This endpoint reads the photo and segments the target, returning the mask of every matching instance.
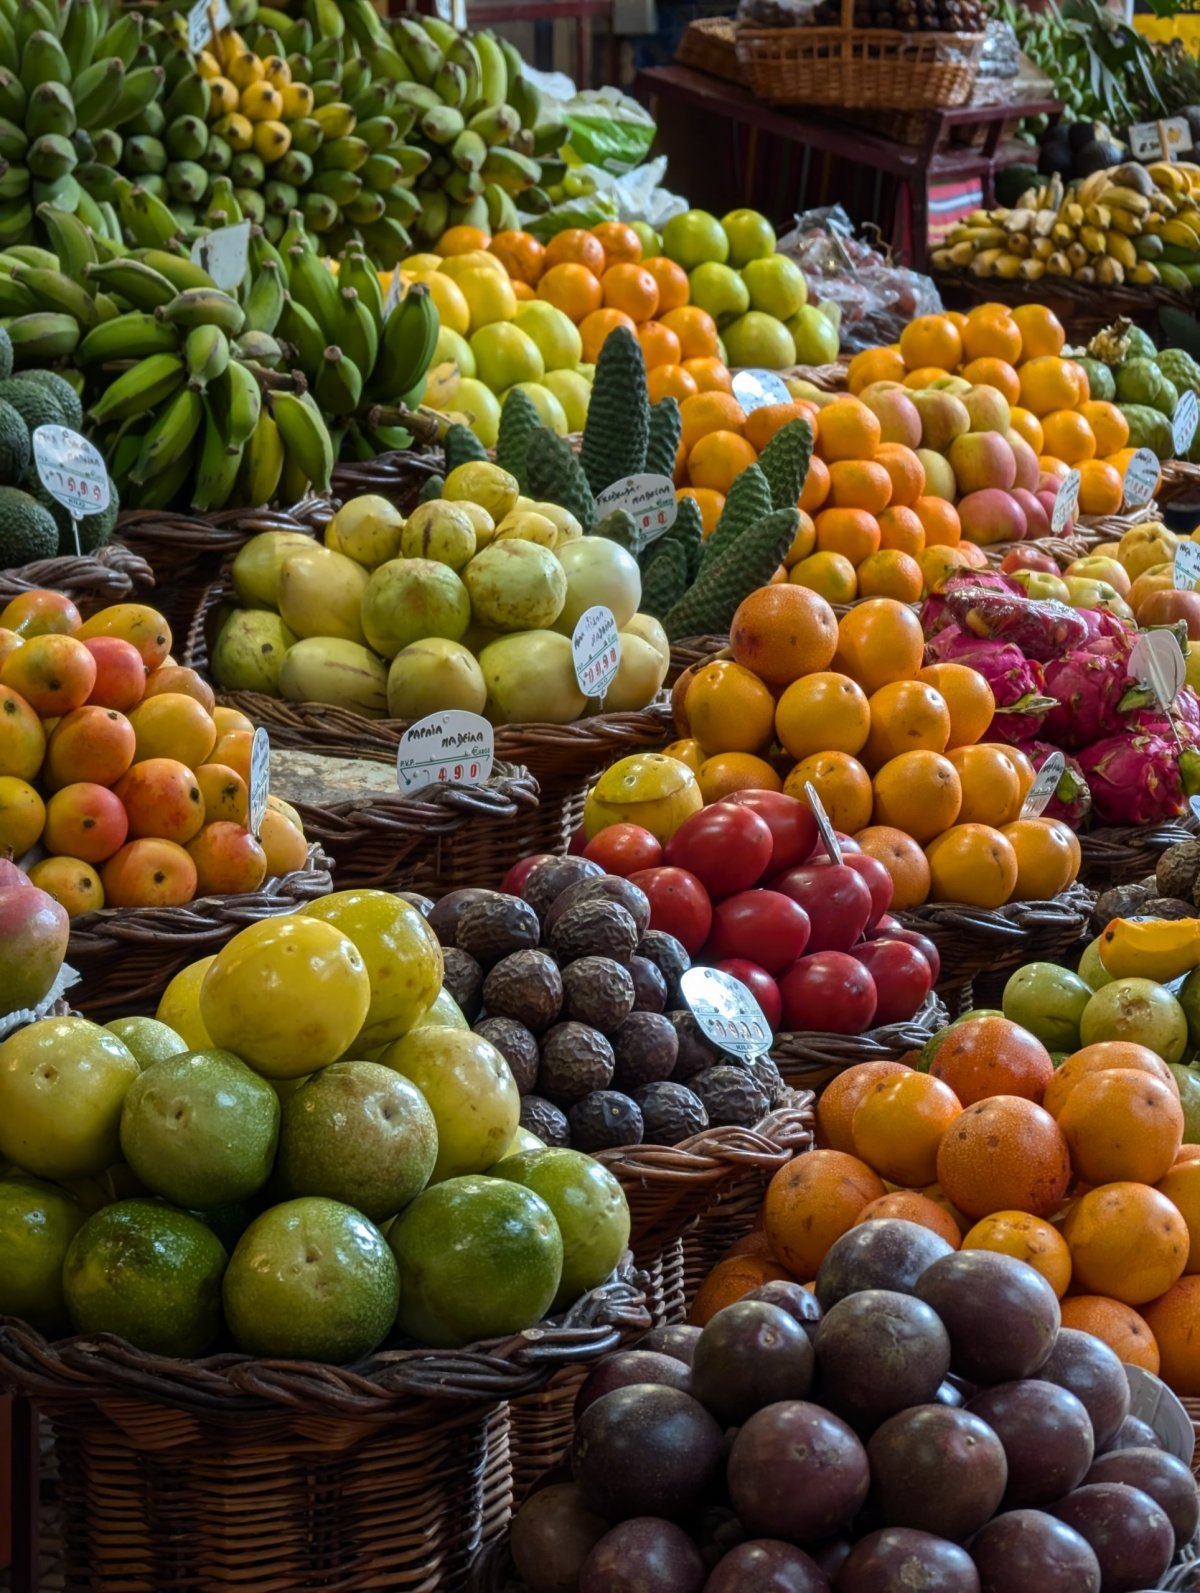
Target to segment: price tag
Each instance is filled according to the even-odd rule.
[[[708,967],[692,967],[684,973],[680,982],[684,998],[706,1038],[726,1052],[748,1060],[769,1051],[772,1039],[771,1031],[758,1003],[748,988],[724,971]]]
[[[598,517],[617,509],[627,509],[648,541],[653,541],[665,534],[675,522],[678,507],[673,484],[667,477],[651,473],[640,473],[617,480],[596,497]]]
[[[1150,501],[1157,486],[1160,473],[1159,461],[1151,450],[1143,448],[1138,450],[1128,464],[1124,479],[1124,506],[1127,510],[1141,507]]]
[[[195,241],[191,249],[191,259],[208,273],[218,288],[229,293],[241,284],[247,267],[250,226],[248,221],[210,231]]]
[[[110,480],[103,458],[93,444],[71,429],[57,425],[42,425],[35,429],[32,440],[35,465],[40,480],[53,497],[66,508],[71,518],[76,554],[80,551],[78,522],[81,518],[104,511],[110,503]]]
[[[255,837],[259,836],[267,808],[270,780],[270,742],[267,730],[260,726],[255,730],[250,753],[248,807],[249,826]]]
[[[1078,469],[1071,469],[1059,485],[1055,498],[1051,518],[1051,531],[1056,535],[1060,534],[1067,523],[1073,519],[1076,511],[1080,489],[1081,477]]]
[[[404,295],[404,286],[401,275],[398,265],[394,270],[384,297],[383,312],[385,317],[399,304]]]
[[[208,47],[214,36],[214,20],[216,33],[230,25],[232,19],[228,0],[197,0],[188,13],[187,23],[188,33],[188,47],[193,55]]]
[[[1142,1368],[1126,1364],[1125,1370],[1130,1389],[1130,1414],[1150,1425],[1168,1452],[1190,1467],[1194,1456],[1196,1437],[1195,1428],[1180,1400],[1159,1378],[1148,1373]]]
[[[791,403],[791,395],[782,379],[772,371],[754,368],[741,370],[732,378],[732,393],[747,414],[759,408],[781,403]]]
[[[1129,143],[1133,158],[1141,162],[1149,162],[1164,159],[1170,160],[1175,155],[1189,151],[1194,147],[1189,124],[1184,116],[1132,125],[1129,130]]]
[[[1161,708],[1167,712],[1185,681],[1186,667],[1184,656],[1173,634],[1165,630],[1155,630],[1139,636],[1130,653],[1128,666],[1131,674],[1143,688],[1152,691]]]
[[[402,793],[409,793],[433,784],[481,785],[488,779],[494,764],[494,733],[491,724],[480,715],[464,710],[448,710],[425,717],[408,728],[402,736],[397,755],[397,782]]]
[[[1193,796],[1189,798],[1189,808],[1192,815],[1200,822],[1200,796]]]
[[[1019,817],[1024,819],[1041,817],[1056,791],[1065,769],[1065,757],[1060,751],[1054,751],[1047,756],[1024,800]]]
[[[1172,422],[1173,449],[1176,457],[1182,457],[1190,445],[1196,432],[1200,409],[1195,392],[1187,389],[1180,398]]]
[[[1179,544],[1174,557],[1173,566],[1173,584],[1175,589],[1184,590],[1195,590],[1200,583],[1200,544],[1188,540]]]
[[[606,606],[598,605],[585,610],[576,625],[571,639],[575,672],[580,690],[589,697],[602,697],[610,686],[619,668],[621,652],[619,635],[614,615]]]
[[[843,856],[839,842],[818,794],[811,781],[805,781],[805,795],[814,818],[822,841],[832,862],[840,865],[843,861]]]

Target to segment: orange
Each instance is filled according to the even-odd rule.
[[[839,553],[856,566],[879,548],[881,533],[878,523],[872,514],[863,508],[825,507],[814,516],[817,551]]]
[[[923,367],[938,367],[942,373],[954,370],[963,359],[963,338],[953,321],[943,314],[919,316],[905,326],[899,340],[900,352],[909,371]]]
[[[894,550],[882,550],[865,558],[858,568],[858,581],[859,595],[863,598],[888,598],[907,603],[916,603],[922,596],[924,581],[920,565],[910,554]]]
[[[874,464],[885,469],[890,479],[892,489],[889,502],[894,506],[911,507],[925,491],[925,468],[915,451],[902,444],[893,442],[882,442],[877,449],[874,458]]]
[[[854,837],[863,852],[875,858],[884,865],[892,879],[893,887],[892,909],[897,911],[921,905],[927,899],[930,883],[928,862],[920,845],[900,829],[882,825],[873,825],[858,832]]]
[[[663,256],[655,256],[641,261],[642,266],[655,280],[659,293],[659,313],[663,314],[687,305],[689,300],[689,286],[687,274],[681,266]]]
[[[1105,1069],[1079,1078],[1056,1118],[1069,1146],[1078,1177],[1094,1186],[1123,1181],[1153,1185],[1166,1176],[1182,1143],[1184,1118],[1178,1094],[1162,1081],[1139,1070]]]
[[[757,752],[769,743],[773,730],[775,703],[770,691],[756,675],[736,663],[722,660],[704,665],[690,681],[684,699],[684,710],[691,732],[709,755],[722,752]]]
[[[1180,1279],[1159,1298],[1146,1307],[1143,1315],[1157,1345],[1161,1359],[1160,1374],[1174,1392],[1185,1398],[1200,1397],[1200,1278],[1189,1276]]]
[[[1016,821],[1003,826],[1001,831],[1013,847],[1017,859],[1018,875],[1011,899],[1015,901],[1034,900],[1051,900],[1073,882],[1080,866],[1074,852],[1078,844],[1069,828],[1060,821],[1035,818]]]
[[[924,528],[926,548],[940,547],[957,548],[961,538],[961,527],[957,509],[946,500],[929,496],[920,496],[911,507]]]
[[[609,266],[601,277],[605,306],[623,311],[635,322],[646,321],[653,317],[658,307],[658,291],[655,279],[639,265],[626,262]]]
[[[915,558],[925,550],[925,531],[913,508],[891,505],[876,516],[881,532],[881,551],[901,552]]]
[[[1021,788],[1022,802],[1028,793],[1036,777],[1036,772],[1032,763],[1028,756],[1017,747],[1005,745],[1004,752],[1017,770]]]
[[[816,538],[815,525],[811,517],[803,511],[798,511],[799,523],[793,542],[785,555],[784,566],[788,572],[802,560],[807,558],[814,551]]]
[[[685,359],[701,357],[715,357],[718,353],[719,342],[716,323],[708,313],[697,306],[686,304],[666,312],[660,317],[679,337]]]
[[[775,733],[780,743],[793,759],[799,760],[821,752],[841,752],[856,755],[866,743],[871,726],[871,711],[867,697],[855,683],[844,675],[827,671],[818,671],[794,680],[782,694],[775,708]]]
[[[1004,905],[1011,897],[1017,878],[1016,856],[1011,844],[998,829],[979,823],[954,824],[927,844],[926,850],[931,872],[931,898],[936,901],[964,903],[971,906],[993,908]]]
[[[934,383],[944,378],[947,373],[940,367],[931,365],[918,367],[908,373],[904,379],[903,385],[907,388],[914,390],[922,390],[930,388]]]
[[[923,663],[924,638],[918,617],[905,605],[889,599],[873,599],[858,606],[839,621],[838,667],[858,682],[868,694],[895,680],[912,678]]]
[[[596,309],[585,316],[579,323],[584,361],[594,364],[607,337],[618,327],[623,327],[632,332],[636,331],[634,322],[623,312],[610,308]]]
[[[666,396],[674,397],[679,402],[699,391],[695,378],[678,363],[657,364],[647,372],[647,391],[651,403],[656,403]],[[661,323],[647,323],[655,326]],[[669,333],[671,329],[663,328]]]
[[[857,592],[857,579],[854,565],[840,553],[820,552],[805,557],[789,569],[789,581],[817,592],[831,603],[844,605],[853,601]]]
[[[501,260],[514,284],[518,281],[535,287],[545,268],[545,248],[537,239],[527,232],[515,230],[506,230],[494,236],[488,246],[488,251]]]
[[[817,451],[828,464],[843,460],[871,460],[881,440],[881,423],[871,410],[857,398],[847,396],[834,401],[819,410],[817,428]]]
[[[516,280],[511,282],[514,298],[519,302],[528,302],[537,299],[535,287],[523,281]]]
[[[688,477],[691,484],[727,494],[737,476],[757,459],[755,451],[749,442],[734,431],[714,431],[702,437],[689,452],[687,458]]]
[[[1032,412],[1013,403],[1010,411],[1011,426],[1033,449],[1036,454],[1040,455],[1045,452],[1044,435],[1041,423]]]
[[[873,1083],[902,1076],[913,1071],[904,1064],[894,1060],[852,1065],[836,1075],[819,1094],[816,1110],[817,1139],[822,1146],[853,1154],[852,1120],[856,1109]]]
[[[1062,460],[1051,454],[1047,453],[1039,456],[1039,467],[1042,472],[1052,475],[1059,481],[1063,480],[1069,471],[1069,466]]]
[[[698,773],[698,781],[705,804],[717,802],[737,791],[750,790],[782,791],[783,781],[769,762],[748,753],[729,752],[718,754],[704,761]]]
[[[1079,389],[1079,403],[1090,401],[1090,380],[1083,365],[1074,360],[1065,359],[1065,363],[1074,375]]]
[[[1110,515],[1120,512],[1124,496],[1124,487],[1121,473],[1113,466],[1099,459],[1089,459],[1080,464],[1080,488],[1078,502],[1079,512],[1089,515]]]
[[[1185,1144],[1181,1146],[1173,1168],[1177,1168],[1200,1160],[1200,1144]]]
[[[883,465],[867,461],[847,461],[834,462],[830,468],[831,485],[828,503],[834,508],[861,509],[874,516],[890,503],[892,489],[891,477]]]
[[[717,1312],[770,1281],[791,1279],[791,1274],[768,1255],[744,1254],[720,1261],[703,1282],[692,1305],[688,1320],[694,1325],[704,1326]]]
[[[642,241],[632,227],[620,221],[605,221],[591,228],[593,235],[603,248],[608,265],[624,262],[639,263],[642,256]]]
[[[1157,1185],[1158,1192],[1170,1200],[1183,1217],[1188,1228],[1190,1241],[1188,1260],[1184,1272],[1191,1274],[1200,1273],[1200,1161],[1192,1160],[1184,1163],[1174,1165]]]
[[[696,383],[699,392],[711,391],[732,394],[732,377],[728,368],[719,358],[707,356],[684,358],[683,367]]]
[[[813,1278],[831,1245],[854,1225],[867,1203],[886,1193],[882,1183],[867,1165],[854,1156],[831,1150],[816,1150],[797,1157],[775,1174],[767,1189],[763,1210],[764,1227],[773,1252],[796,1277]]]
[[[945,701],[950,717],[950,733],[947,743],[947,749],[955,749],[976,743],[988,731],[994,712],[994,695],[986,679],[971,667],[955,663],[938,663],[926,666],[918,672],[916,679],[932,686]]]
[[[1037,1038],[1010,1020],[988,1014],[966,1019],[952,1027],[937,1048],[929,1071],[952,1088],[965,1106],[996,1096],[1019,1096],[1040,1104],[1054,1069],[1049,1053]]]
[[[961,1232],[958,1223],[946,1207],[924,1194],[906,1190],[897,1190],[867,1205],[858,1219],[858,1223],[879,1219],[893,1218],[910,1222],[935,1232],[956,1250],[960,1246]]]
[[[856,395],[872,384],[883,381],[902,382],[906,372],[904,358],[896,348],[876,347],[860,351],[852,358],[847,369],[847,385],[850,393]]]
[[[818,595],[798,586],[773,589],[759,589],[745,598],[734,613],[730,628],[730,647],[734,660],[757,674],[768,686],[788,686],[802,676],[827,669],[836,649],[838,632],[836,617],[827,602]]]
[[[444,257],[488,250],[491,242],[490,235],[484,230],[468,226],[454,226],[444,232],[437,244],[436,253]]]
[[[680,402],[682,425],[681,440],[684,447],[689,453],[700,439],[714,432],[721,432],[741,434],[746,418],[741,406],[731,394],[715,392],[700,392]]]
[[[578,324],[591,314],[599,310],[604,299],[600,282],[586,267],[578,263],[562,263],[548,268],[540,278],[537,287],[537,296],[564,312],[574,322]]]
[[[1010,1256],[1025,1263],[1041,1274],[1061,1300],[1071,1280],[1072,1267],[1070,1250],[1059,1232],[1051,1223],[1022,1211],[1013,1210],[995,1212],[976,1223],[963,1238],[961,1247],[966,1250],[985,1250]]]
[[[1020,367],[1020,404],[1041,419],[1058,410],[1069,410],[1086,395],[1081,394],[1078,374],[1067,361],[1051,356],[1031,359]]]
[[[1009,306],[999,303],[984,303],[968,312],[962,335],[964,360],[972,361],[987,357],[993,357],[1015,365],[1022,358],[1022,335]]]
[[[707,758],[707,754],[697,739],[688,737],[674,741],[663,748],[663,755],[684,763],[697,775]]]
[[[851,1128],[856,1154],[889,1182],[910,1186],[927,1184],[935,1179],[938,1147],[945,1132],[963,1109],[951,1088],[927,1073],[912,1072],[904,1076],[872,1082],[854,1113]]]
[[[1072,1205],[1061,1228],[1072,1255],[1075,1284],[1084,1292],[1106,1295],[1132,1306],[1140,1306],[1162,1295],[1181,1277],[1189,1255],[1190,1239],[1186,1223],[1177,1208],[1160,1192],[1137,1181],[1111,1182],[1089,1191]]]
[[[795,401],[764,405],[748,414],[744,434],[760,452],[775,433],[794,420],[801,419],[807,421],[815,433],[815,407],[802,401]]]
[[[1088,400],[1079,405],[1079,412],[1087,422],[1095,439],[1097,456],[1104,458],[1116,453],[1125,447],[1129,439],[1129,424],[1120,408],[1115,403],[1099,400]]]
[[[798,502],[799,508],[810,513],[821,507],[827,499],[830,486],[830,477],[829,468],[821,458],[814,454],[810,461],[808,469]]]
[[[866,826],[871,814],[871,783],[866,770],[855,758],[843,752],[831,751],[811,755],[797,762],[784,781],[784,792],[807,803],[806,784],[812,783],[834,829],[846,834],[852,834]]]
[[[962,802],[957,822],[990,825],[998,828],[1015,820],[1021,808],[1020,781],[1015,768],[1007,756],[1007,747],[992,743],[978,743],[955,748],[948,755],[958,772],[962,788]]]
[[[1030,360],[1042,356],[1059,354],[1066,341],[1066,334],[1056,315],[1047,307],[1034,303],[1022,303],[1011,312],[1022,337],[1021,359]]]
[[[946,757],[935,752],[918,750],[904,753],[884,764],[874,776],[872,824],[898,828],[924,846],[953,824],[961,802],[961,788],[957,772]]]
[[[681,352],[678,338],[672,330],[653,320],[648,320],[638,326],[637,335],[648,372],[660,366],[678,368]]]
[[[970,1217],[979,1219],[1001,1211],[1018,1210],[1043,1218],[1055,1213],[1065,1194],[1072,1174],[1067,1146],[1054,1120],[1039,1105],[1020,1096],[999,1095],[966,1106],[944,1137],[937,1158],[938,1180],[949,1200]]]
[[[1020,394],[1020,377],[1013,365],[1000,358],[980,357],[964,366],[961,373],[964,379],[970,381],[973,386],[988,386],[1000,392],[1011,405],[1016,403]]]
[[[548,269],[563,263],[583,264],[597,279],[603,274],[607,264],[605,252],[602,244],[593,234],[582,228],[572,228],[561,231],[547,244],[545,252],[545,264]]]
[[[694,499],[700,510],[703,536],[707,538],[715,528],[725,503],[724,496],[709,489],[688,486],[678,489],[676,493],[677,501],[687,497]]]
[[[949,713],[943,700],[933,688],[917,681],[895,681],[879,689],[869,697],[870,732],[862,752],[863,764],[873,772],[900,754],[919,750],[943,752],[949,732]]]
[[[1145,1318],[1129,1306],[1108,1297],[1096,1295],[1075,1295],[1062,1301],[1062,1326],[1089,1333],[1108,1345],[1124,1364],[1137,1366],[1154,1375],[1160,1372],[1160,1352],[1155,1338]]]
[[[1042,417],[1042,421],[1046,451],[1071,466],[1093,458],[1097,450],[1096,439],[1085,417],[1074,408],[1053,411]]]

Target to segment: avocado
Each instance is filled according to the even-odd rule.
[[[58,528],[51,514],[30,495],[11,486],[2,486],[0,490],[0,568],[11,568],[56,556],[59,539]]]
[[[0,382],[0,398],[12,406],[22,416],[31,435],[41,425],[70,425],[63,406],[55,393],[41,383],[20,376]]]
[[[68,380],[56,371],[36,369],[22,370],[20,380],[35,382],[53,393],[67,418],[64,423],[77,431],[83,430],[83,409],[79,394]]]
[[[1071,150],[1077,153],[1097,138],[1096,124],[1092,121],[1083,120],[1068,124],[1067,135],[1068,143]]]
[[[1084,145],[1075,155],[1073,162],[1073,174],[1080,177],[1086,177],[1107,169],[1120,159],[1120,151],[1113,145],[1094,140]]]
[[[1038,185],[1038,173],[1036,167],[1026,164],[1017,164],[1002,169],[996,174],[995,181],[996,200],[998,204],[1012,208],[1020,197],[1027,189]]]
[[[0,380],[6,380],[11,377],[13,369],[13,354],[11,341],[7,332],[4,328],[0,328]]]
[[[29,431],[20,414],[8,403],[0,401],[0,483],[16,485],[21,482],[29,466],[32,451]]]

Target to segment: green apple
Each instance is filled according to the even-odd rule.
[[[806,365],[819,365],[829,363],[837,359],[839,348],[838,331],[829,318],[814,306],[806,304],[788,320],[787,325],[795,343],[798,363]]]
[[[751,261],[772,256],[776,247],[775,231],[768,218],[753,209],[741,208],[729,212],[721,218],[721,224],[729,243],[729,262],[739,268]]]
[[[742,270],[742,276],[749,291],[751,308],[782,320],[788,320],[807,304],[807,287],[803,274],[793,261],[783,255],[773,255],[767,258],[751,260]]]
[[[704,310],[721,326],[745,314],[749,307],[749,292],[741,276],[729,266],[716,262],[705,262],[695,267],[689,274],[690,303]]]
[[[696,209],[686,211],[670,219],[662,229],[662,252],[687,270],[706,262],[724,263],[728,258],[730,251],[729,239],[717,218],[708,212]]]
[[[773,370],[786,369],[796,363],[796,349],[792,337],[783,321],[760,311],[752,310],[737,318],[726,327],[724,335],[728,362],[732,367],[752,367]]]

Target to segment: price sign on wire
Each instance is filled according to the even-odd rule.
[[[1159,462],[1155,454],[1147,448],[1141,448],[1134,454],[1127,467],[1124,480],[1124,507],[1129,510],[1141,507],[1150,501],[1158,484],[1160,472]]]
[[[607,606],[597,605],[585,610],[575,627],[571,639],[575,673],[580,690],[588,697],[603,697],[618,672],[621,653],[620,639],[614,615]]]
[[[791,395],[783,380],[773,372],[757,368],[740,370],[732,379],[732,392],[745,413],[749,413],[759,408],[781,403],[791,403]]]
[[[57,425],[42,425],[35,429],[32,440],[35,465],[40,481],[70,515],[76,555],[80,552],[78,523],[81,518],[102,512],[110,504],[110,481],[104,460],[95,446],[70,428]]]
[[[205,234],[192,244],[191,259],[209,274],[218,288],[229,293],[242,282],[247,268],[250,222],[242,222],[231,226],[218,228]]]
[[[805,796],[815,821],[823,844],[832,862],[839,865],[843,862],[843,856],[838,839],[817,792],[811,781],[805,781]]]
[[[230,25],[232,19],[228,0],[198,0],[189,10],[187,21],[189,50],[194,54],[206,49],[221,30]]]
[[[1150,691],[1167,719],[1177,745],[1183,747],[1172,711],[1174,701],[1185,680],[1186,664],[1182,651],[1174,635],[1166,630],[1154,630],[1139,636],[1130,653],[1128,665],[1129,671],[1141,687]]]
[[[481,785],[488,779],[494,764],[494,733],[491,724],[480,715],[464,710],[448,710],[425,717],[408,728],[402,736],[397,755],[397,779],[400,790],[406,794],[433,784]]]
[[[1047,756],[1024,800],[1019,817],[1025,819],[1040,817],[1054,796],[1065,769],[1065,757],[1060,751],[1054,751]]]
[[[678,507],[673,484],[667,477],[653,473],[638,473],[616,481],[598,495],[596,501],[598,516],[620,509],[628,511],[649,543],[665,534],[676,521]]]
[[[1200,583],[1200,544],[1185,540],[1177,548],[1173,562],[1173,585],[1176,590],[1195,590]]]
[[[1076,510],[1080,491],[1081,477],[1078,469],[1071,469],[1059,485],[1055,498],[1051,516],[1051,531],[1056,535],[1060,534],[1069,521],[1073,520]]]
[[[249,826],[253,834],[258,838],[267,809],[270,783],[270,742],[267,730],[260,726],[254,732],[250,756],[249,775],[248,810]]]
[[[712,967],[692,967],[683,974],[681,984],[683,996],[706,1038],[726,1052],[748,1060],[767,1052],[771,1046],[772,1034],[761,1008],[750,990],[730,974]]]
[[[1173,451],[1176,457],[1182,457],[1190,445],[1195,435],[1200,409],[1195,392],[1187,389],[1180,398],[1172,420]]]

